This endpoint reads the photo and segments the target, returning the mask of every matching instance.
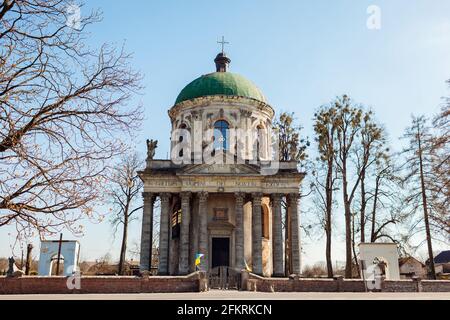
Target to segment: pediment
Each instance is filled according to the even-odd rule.
[[[202,164],[198,165],[191,165],[184,168],[178,173],[182,175],[184,174],[189,175],[215,175],[219,174],[234,175],[249,175],[260,174],[259,170],[252,166],[244,164]]]

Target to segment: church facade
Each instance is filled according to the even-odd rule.
[[[298,207],[300,187],[304,174],[298,171],[297,162],[278,162],[276,135],[272,131],[272,123],[275,113],[260,90],[250,81],[239,75],[228,71],[230,60],[223,51],[215,58],[216,72],[204,75],[187,85],[180,93],[175,104],[169,111],[169,117],[172,125],[170,161],[154,159],[155,141],[148,141],[148,157],[145,169],[139,173],[144,183],[144,204],[142,226],[140,267],[142,272],[150,270],[152,253],[154,208],[156,199],[160,199],[159,262],[158,271],[159,275],[184,275],[199,269],[207,272],[217,267],[225,266],[238,269],[250,268],[253,273],[268,277],[281,277],[290,274],[300,274],[300,225]],[[284,203],[286,208],[287,218],[282,215]],[[195,259],[201,255],[200,264],[196,266]],[[289,239],[286,246],[285,238]]]

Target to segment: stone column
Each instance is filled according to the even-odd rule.
[[[262,275],[262,222],[261,211],[262,193],[252,193],[253,200],[252,213],[252,263],[253,267],[252,268],[252,272],[259,275]]]
[[[141,241],[140,264],[140,271],[150,271],[151,269],[152,252],[153,232],[153,215],[155,195],[152,193],[143,193],[143,216],[142,220]]]
[[[160,195],[161,201],[161,205],[160,228],[160,237],[159,246],[160,252],[158,273],[161,275],[168,275],[169,271],[168,269],[169,255],[169,223],[170,219],[169,215],[170,215],[169,211],[170,207],[170,193],[163,193]]]
[[[208,222],[207,202],[208,196],[208,192],[201,192],[198,194],[199,198],[199,253],[203,254],[204,256],[201,261],[200,269],[204,271],[208,271],[209,269],[208,234],[208,228],[207,230]]]
[[[292,273],[300,276],[300,234],[299,236],[300,230],[299,221],[298,206],[299,194],[289,194],[289,200],[290,218],[291,242],[291,248],[292,256],[291,254],[292,266]]]
[[[189,274],[189,256],[190,248],[189,243],[190,245],[189,238],[189,229],[191,216],[190,215],[190,206],[191,192],[182,192],[181,195],[181,206],[182,212],[181,219],[180,242],[179,251],[180,249],[179,270],[179,274],[184,275]]]
[[[245,195],[244,193],[235,193],[235,212],[236,218],[235,241],[235,267],[241,270],[245,268],[244,259],[245,259],[244,252],[244,225],[243,210]]]
[[[196,228],[195,223],[195,215],[197,210],[193,209],[195,210],[191,210],[191,216],[189,230],[189,273],[191,273],[195,271],[195,254],[197,253],[196,246],[196,242],[197,236],[196,238],[198,228]],[[193,208],[194,204],[192,201],[192,206]]]
[[[271,198],[272,202],[272,211],[273,215],[272,224],[272,235],[273,239],[272,244],[273,271],[273,276],[278,277],[284,276],[283,255],[283,244],[282,225],[282,221],[281,202],[282,194],[273,194]]]

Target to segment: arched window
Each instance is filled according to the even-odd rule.
[[[52,256],[51,260],[50,269],[51,275],[58,276],[60,276],[64,274],[64,258],[60,253],[60,256],[59,263],[60,261],[58,274],[57,272],[58,258],[58,254],[56,254]]]
[[[267,157],[267,132],[264,126],[258,124],[257,128],[257,132],[256,151],[256,159],[259,160],[265,160]]]
[[[229,125],[226,121],[222,120],[218,120],[214,125],[214,149],[217,150],[228,150],[228,137]]]
[[[179,128],[181,130],[186,130],[187,128],[186,124],[181,124]],[[180,134],[178,142],[181,144],[184,140],[184,136]],[[181,149],[179,153],[179,156],[182,158],[184,155],[184,149]]]

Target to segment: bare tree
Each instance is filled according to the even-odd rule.
[[[366,181],[369,177],[369,169],[380,161],[382,157],[385,157],[388,150],[385,146],[386,142],[382,128],[372,119],[372,112],[365,113],[361,123],[361,129],[359,135],[359,143],[356,144],[355,153],[357,174],[360,178],[360,211],[359,223],[360,235],[360,240],[362,243],[366,242],[365,238],[366,230],[366,210],[368,199]]]
[[[98,50],[89,49],[84,43],[87,26],[100,20],[100,14],[94,11],[85,16],[71,16],[70,7],[80,11],[84,4],[71,0],[4,0],[0,6],[0,207],[1,213],[0,226],[15,224],[19,231],[36,230],[41,234],[56,232],[60,227],[65,226],[73,232],[81,232],[74,223],[82,217],[92,217],[95,213],[93,208],[103,193],[105,171],[111,158],[123,152],[123,144],[118,137],[126,137],[138,128],[142,118],[142,108],[125,106],[133,94],[140,91],[140,75],[132,70],[129,65],[130,56],[121,49],[117,50],[109,45],[104,45]]]
[[[402,152],[405,157],[404,167],[405,171],[403,182],[405,187],[409,187],[405,202],[410,206],[412,215],[419,211],[422,211],[422,219],[416,219],[415,227],[420,220],[424,222],[429,262],[429,269],[431,278],[436,279],[432,242],[432,238],[430,224],[430,214],[429,199],[431,191],[430,188],[433,177],[432,169],[433,165],[431,154],[432,146],[432,137],[425,117],[422,116],[418,117],[413,117],[412,125],[406,129],[404,136],[408,141],[408,146]]]
[[[334,104],[337,111],[335,119],[335,125],[337,129],[337,151],[335,155],[335,162],[342,180],[342,185],[343,201],[345,217],[346,251],[346,267],[345,278],[351,278],[352,276],[352,215],[351,206],[361,178],[360,174],[351,188],[349,187],[350,171],[350,159],[355,141],[361,128],[361,123],[363,116],[363,110],[359,107],[355,107],[353,102],[347,95],[343,95],[335,100]]]
[[[352,190],[351,197],[355,195],[352,205],[352,249],[355,267],[359,276],[359,267],[358,254],[356,246],[359,237],[359,243],[366,243],[367,224],[370,218],[368,216],[368,207],[371,201],[379,195],[371,195],[371,184],[377,181],[374,177],[377,173],[376,166],[384,160],[382,159],[388,157],[389,148],[386,145],[385,133],[381,126],[374,119],[374,115],[372,111],[364,111],[359,125],[360,129],[356,136],[352,153],[350,158],[354,164],[355,175],[356,179],[355,186],[360,187]],[[377,206],[374,207],[375,211]]]
[[[445,105],[443,106],[440,113],[436,116],[433,122],[433,126],[436,130],[432,139],[431,155],[433,164],[432,172],[434,177],[431,181],[431,191],[430,204],[433,209],[430,213],[430,217],[431,223],[435,230],[448,240],[450,232],[450,145],[450,97]]]
[[[336,170],[334,162],[335,153],[336,131],[336,127],[334,121],[336,114],[336,109],[332,106],[324,106],[315,114],[314,121],[314,129],[316,136],[316,141],[319,153],[316,167],[313,173],[314,179],[314,189],[317,200],[316,202],[319,213],[321,224],[326,236],[326,263],[328,278],[334,277],[331,253],[332,237],[332,213],[334,201],[333,196],[335,189],[335,184],[337,180]]]
[[[295,117],[294,113],[282,112],[273,124],[274,133],[277,135],[279,143],[279,161],[298,161],[302,165],[307,158],[307,154],[306,152],[309,142],[307,138],[302,138],[301,135],[302,126],[295,124]]]
[[[342,183],[343,204],[345,215],[346,253],[346,278],[352,277],[353,262],[359,272],[356,248],[356,234],[359,233],[361,242],[365,242],[366,224],[366,213],[367,201],[366,180],[368,179],[369,169],[376,164],[378,160],[382,155],[385,142],[382,128],[375,122],[371,111],[365,111],[364,106],[355,104],[346,94],[331,103],[330,110],[333,110],[332,126],[334,126],[336,131],[336,145],[334,155],[334,161]],[[354,202],[359,190],[360,204],[358,210],[354,210]],[[359,224],[357,223],[358,211],[359,213]]]
[[[143,162],[136,153],[131,155],[124,157],[120,163],[116,166],[114,172],[111,177],[110,182],[112,189],[110,195],[113,207],[113,214],[111,220],[111,222],[114,228],[114,234],[116,234],[119,227],[122,227],[122,238],[118,271],[121,276],[124,270],[124,266],[126,259],[128,233],[128,229],[131,222],[138,218],[134,215],[143,209],[143,205],[137,205],[143,189],[143,183],[138,175],[137,171],[142,168]]]
[[[401,238],[393,234],[389,229],[390,226],[399,224],[403,222],[405,218],[402,212],[404,208],[401,199],[401,193],[399,192],[400,184],[400,178],[396,172],[397,168],[393,164],[390,156],[386,154],[379,157],[377,164],[373,173],[372,186],[368,193],[368,204],[370,207],[370,214],[366,221],[370,224],[370,242],[374,243],[384,239],[403,245]]]

